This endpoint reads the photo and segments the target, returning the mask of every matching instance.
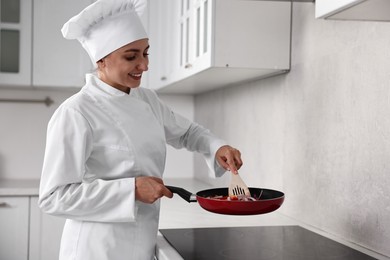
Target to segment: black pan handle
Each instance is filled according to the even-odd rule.
[[[177,194],[182,198],[188,202],[197,202],[196,195],[182,188],[173,186],[166,186],[172,193],[176,193]]]

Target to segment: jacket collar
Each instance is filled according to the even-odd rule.
[[[86,74],[86,83],[85,88],[95,93],[104,95],[112,97],[119,97],[132,96],[135,91],[134,90],[136,89],[131,89],[130,94],[128,94],[122,91],[115,88],[99,79],[97,75],[94,73],[88,73],[90,74]]]

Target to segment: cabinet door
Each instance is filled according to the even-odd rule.
[[[167,43],[165,48],[168,52],[162,50],[165,54],[170,53],[167,58],[160,61],[166,65],[160,65],[161,68],[169,67],[169,73],[171,81],[165,82],[165,85],[182,80],[203,70],[210,67],[211,61],[212,35],[213,19],[212,14],[213,0],[180,0],[175,2],[174,7],[169,9],[176,11],[174,14],[168,15],[164,11],[162,14],[169,23],[165,25],[160,31],[167,32],[167,26],[170,31],[169,37],[172,41]],[[168,59],[172,63],[168,66],[166,66]],[[163,34],[162,39],[167,37]]]
[[[186,39],[184,49],[186,49],[186,60],[184,63],[184,69],[189,71],[183,74],[193,74],[208,68],[211,64],[211,52],[213,21],[212,13],[213,5],[213,0],[190,0],[189,2],[190,6],[188,16],[185,12],[184,15],[189,22],[189,30],[185,30],[186,34],[190,35],[185,35]]]
[[[63,38],[61,31],[63,24],[87,6],[92,3],[92,0],[34,0],[34,24],[33,55],[33,86],[60,87],[82,87],[84,84],[85,73],[90,72],[93,66],[86,52],[77,40],[67,40]]]
[[[0,197],[0,259],[9,260],[28,260],[28,224],[29,202],[28,197]]]
[[[149,0],[149,37],[150,41],[149,72],[149,87],[153,89],[158,89],[174,81],[175,77],[174,72],[179,67],[180,61],[180,49],[179,45],[180,41],[179,34],[179,28],[178,23],[180,2],[185,0]]]
[[[48,215],[44,213],[42,213],[38,207],[38,197],[31,197],[30,230],[29,256],[29,260],[51,260],[58,259],[59,252],[60,246],[60,242],[65,219]]]
[[[1,0],[0,3],[0,79],[0,85],[7,86],[13,85],[22,86],[31,86],[31,48],[32,0]]]
[[[180,67],[189,68],[193,65],[191,63],[193,60],[194,33],[193,35],[194,27],[194,17],[193,13],[194,9],[194,0],[181,0],[180,7],[180,18],[179,22],[180,26]]]

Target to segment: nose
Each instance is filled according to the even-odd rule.
[[[147,71],[148,70],[148,66],[149,62],[148,57],[143,57],[140,61],[138,65],[137,64],[137,69],[144,71]]]

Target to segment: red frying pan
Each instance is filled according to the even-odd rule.
[[[230,215],[252,215],[268,213],[274,211],[280,207],[284,200],[284,193],[279,191],[267,189],[255,188],[249,188],[252,197],[259,198],[259,200],[253,201],[223,200],[212,198],[216,196],[228,196],[228,188],[219,188],[204,190],[198,192],[194,194],[180,187],[166,186],[171,192],[177,194],[188,202],[198,202],[201,207],[211,212]]]

